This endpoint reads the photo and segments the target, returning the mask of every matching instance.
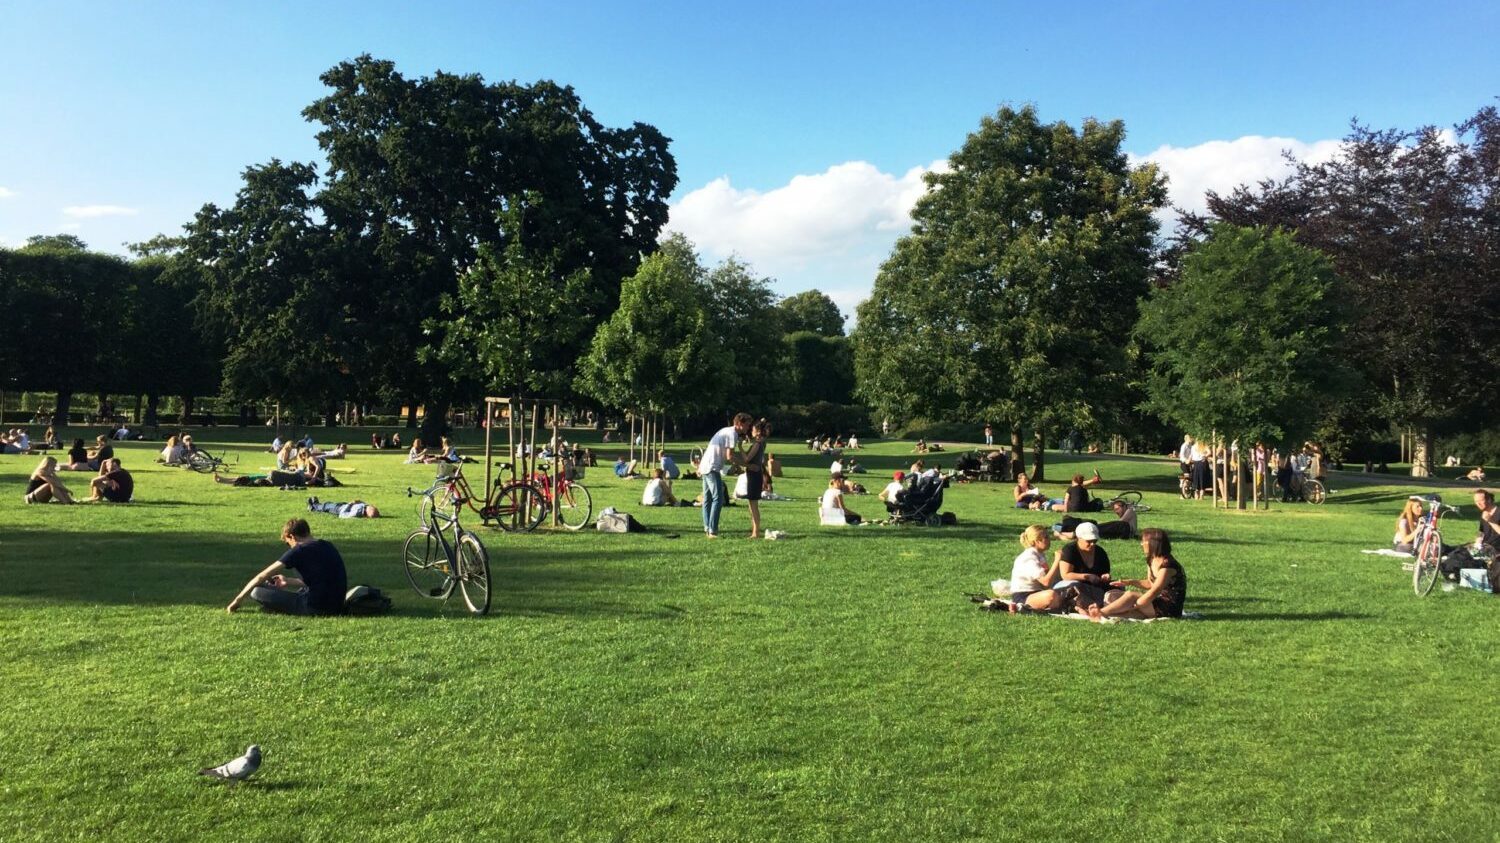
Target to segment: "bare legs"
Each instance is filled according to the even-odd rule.
[[[748,538],[754,539],[760,537],[760,529],[761,523],[759,509],[757,500],[747,500],[751,524],[751,530]]]

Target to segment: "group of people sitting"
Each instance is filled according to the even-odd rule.
[[[405,463],[412,464],[451,463],[463,461],[452,441],[446,436],[441,436],[440,441],[440,447],[436,451],[425,448],[423,441],[419,438],[414,439],[408,453]]]
[[[913,450],[914,453],[924,454],[945,451],[944,447],[939,443],[929,443],[923,438],[919,438]]]
[[[322,453],[307,447],[299,447],[296,441],[281,442],[276,458],[276,467],[267,474],[246,474],[231,478],[214,473],[213,480],[218,483],[240,487],[276,487],[284,490],[307,487],[330,487],[342,485],[328,469],[327,460],[334,457],[333,453]]]
[[[1500,593],[1500,517],[1500,506],[1496,505],[1494,493],[1486,489],[1478,489],[1473,492],[1473,500],[1479,515],[1478,532],[1472,544],[1456,545],[1443,544],[1440,549],[1439,571],[1446,580],[1457,581],[1463,569],[1487,568],[1491,593]],[[1427,528],[1427,507],[1441,505],[1441,500],[1435,496],[1411,495],[1396,522],[1392,548],[1398,552],[1415,554],[1420,551]]]
[[[857,434],[851,433],[847,441],[840,435],[828,436],[815,436],[807,440],[807,446],[810,451],[817,452],[824,456],[837,457],[846,449],[857,450],[861,448]]]
[[[1078,525],[1073,539],[1056,552],[1049,565],[1045,555],[1053,540],[1046,526],[1039,524],[1028,526],[1020,537],[1021,553],[1014,559],[1008,583],[1010,592],[1008,601],[991,601],[991,608],[1005,607],[1009,612],[1084,613],[1097,622],[1110,618],[1148,619],[1162,617],[1181,618],[1187,592],[1187,575],[1173,555],[1169,535],[1159,527],[1142,530],[1140,546],[1147,560],[1147,576],[1143,579],[1114,578],[1108,553],[1100,543],[1099,529],[1089,522]]]
[[[24,500],[28,504],[48,503],[71,504],[79,502],[58,475],[58,470],[89,470],[88,464],[83,462],[81,468],[74,469],[72,464],[60,467],[57,458],[45,455],[29,478]],[[112,457],[112,449],[109,455],[98,460],[96,468],[97,474],[90,479],[90,501],[101,501],[119,503],[129,502],[133,498],[134,484],[132,475],[122,467],[119,459]]]

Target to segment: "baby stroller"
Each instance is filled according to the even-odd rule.
[[[943,501],[944,479],[935,473],[918,475],[911,484],[898,498],[896,508],[891,513],[892,523],[912,523],[939,526],[942,522],[940,510]]]

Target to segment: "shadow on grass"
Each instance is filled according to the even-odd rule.
[[[1370,620],[1375,615],[1335,611],[1325,611],[1323,612],[1257,612],[1221,614],[1205,614],[1204,620],[1213,622],[1234,621],[1290,621],[1294,622],[1356,620]],[[1192,600],[1192,605],[1203,601]]]
[[[247,580],[285,550],[270,534],[264,539],[199,532],[153,536],[136,532],[100,531],[60,536],[51,530],[11,529],[0,531],[0,575],[6,597],[64,603],[154,606],[197,606],[221,611]],[[516,545],[503,546],[480,534],[490,548],[493,602],[491,614],[628,616],[665,619],[683,617],[684,609],[671,606],[648,608],[628,603],[634,580],[627,564],[644,558],[688,553],[690,548],[675,542],[644,549],[637,545],[611,550],[590,549],[584,559],[577,551],[542,550]],[[401,542],[390,538],[352,539],[343,536],[335,542],[347,565],[349,583],[374,585],[390,593],[396,605],[394,615],[422,618],[462,612],[462,597],[455,593],[448,603],[419,596],[408,585],[400,564]]]

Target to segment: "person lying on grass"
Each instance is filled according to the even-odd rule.
[[[28,504],[37,504],[52,501],[62,504],[72,504],[76,502],[73,498],[69,489],[57,476],[57,461],[55,457],[48,456],[43,458],[29,479],[24,501]]]
[[[256,601],[267,611],[298,615],[334,615],[343,614],[348,575],[342,557],[332,543],[313,538],[307,520],[294,517],[285,523],[281,532],[281,539],[289,548],[280,558],[252,577],[228,605],[228,613],[235,613],[247,597]],[[299,572],[301,579],[288,577],[280,572],[287,569]]]
[[[1138,514],[1134,507],[1121,500],[1114,500],[1110,502],[1111,511],[1116,515],[1116,520],[1100,523],[1095,522],[1091,519],[1081,519],[1068,514],[1057,524],[1053,526],[1053,532],[1064,541],[1074,541],[1076,528],[1083,523],[1092,523],[1097,525],[1100,539],[1132,538],[1138,533]]]
[[[91,493],[90,501],[104,501],[114,503],[127,503],[133,498],[133,476],[121,466],[121,462],[117,457],[106,460],[101,466],[99,474],[90,481]]]
[[[1036,524],[1027,527],[1020,537],[1020,543],[1024,549],[1014,559],[1009,581],[1011,590],[1010,601],[1010,611],[1015,612],[1022,606],[1033,611],[1048,612],[1059,611],[1064,605],[1065,595],[1051,587],[1061,578],[1060,563],[1055,560],[1049,567],[1044,556],[1050,545],[1050,537],[1044,525]]]
[[[316,497],[309,497],[308,502],[309,512],[318,512],[336,515],[340,518],[380,518],[379,510],[373,505],[359,500],[345,502],[322,502]]]
[[[1075,604],[1081,612],[1087,607],[1105,602],[1110,584],[1110,559],[1104,548],[1098,544],[1099,534],[1096,524],[1086,522],[1078,525],[1075,530],[1075,540],[1065,545],[1057,554],[1062,579],[1074,583]]]
[[[1099,621],[1112,617],[1141,619],[1182,617],[1188,582],[1185,572],[1172,554],[1170,539],[1166,531],[1159,528],[1148,528],[1142,531],[1141,547],[1147,559],[1148,570],[1146,579],[1119,579],[1110,584],[1116,587],[1136,587],[1144,591],[1125,591],[1102,606],[1090,605],[1085,610],[1092,620]]]

